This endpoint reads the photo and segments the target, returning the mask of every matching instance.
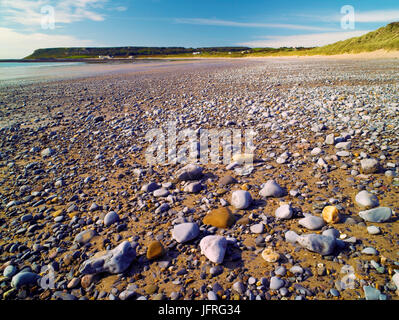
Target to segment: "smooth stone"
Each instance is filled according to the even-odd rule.
[[[373,235],[377,235],[381,233],[381,232],[380,228],[379,228],[375,226],[370,226],[366,228],[368,229],[367,230],[369,234]]]
[[[313,149],[312,148],[311,155],[315,156],[320,154],[322,153],[322,149],[318,147],[317,147]]]
[[[252,202],[252,198],[250,193],[248,191],[242,190],[237,190],[232,193],[231,203],[235,208],[240,210],[242,209],[246,209],[250,206]]]
[[[170,194],[169,190],[164,188],[162,188],[155,190],[153,193],[154,197],[166,197]]]
[[[294,266],[292,267],[291,267],[289,271],[294,274],[302,274],[304,270],[303,269],[302,267],[298,266]]]
[[[237,292],[242,295],[242,293],[243,295],[245,291],[245,287],[244,284],[240,281],[238,281],[233,284],[232,289],[236,291]]]
[[[299,223],[300,225],[310,230],[316,230],[320,229],[325,225],[325,221],[321,218],[316,216],[308,215],[301,219],[300,218]]]
[[[285,240],[288,242],[292,243],[296,243],[298,239],[300,236],[295,232],[290,230],[285,233]]]
[[[283,205],[276,209],[275,214],[276,218],[282,220],[286,220],[292,218],[293,214],[293,210],[289,204],[285,204],[287,205]]]
[[[116,212],[112,211],[108,212],[104,218],[104,225],[107,227],[119,221],[119,216]]]
[[[374,208],[379,206],[379,201],[377,197],[373,194],[372,194],[365,190],[361,191],[355,196],[355,201],[358,205],[367,209],[369,209]]]
[[[278,267],[277,267],[274,273],[278,276],[284,277],[286,275],[287,271],[285,267],[284,266],[280,266]]]
[[[330,223],[334,224],[339,222],[340,220],[340,218],[338,210],[335,206],[328,206],[323,209],[322,214],[323,219],[326,223]]]
[[[18,289],[22,286],[27,285],[35,285],[40,277],[40,276],[35,273],[24,271],[18,273],[12,277],[11,286],[17,289]]]
[[[228,175],[223,177],[222,177],[219,182],[219,186],[224,187],[222,186],[226,186],[228,185],[237,183],[237,180],[232,177],[233,176]]]
[[[220,236],[214,236],[210,235],[212,236],[207,236],[202,239],[200,243],[201,254],[203,254],[211,261],[215,263],[219,264],[223,262],[227,247],[227,241],[224,237]]]
[[[81,245],[83,245],[89,242],[93,237],[97,235],[96,231],[94,230],[88,229],[81,232],[75,237],[74,241],[80,244]]]
[[[200,167],[194,164],[188,164],[188,165],[177,171],[176,176],[177,179],[181,181],[198,180],[202,177],[203,173],[203,168]]]
[[[12,278],[16,273],[17,275],[17,269],[16,267],[12,265],[8,265],[4,270],[3,272],[3,276],[8,278]]]
[[[329,145],[334,145],[335,141],[335,136],[332,132],[332,134],[327,135],[325,139],[325,143]]]
[[[390,208],[386,207],[380,207],[368,210],[359,212],[359,216],[366,221],[378,223],[385,222],[391,219],[392,214],[392,210]]]
[[[267,248],[263,250],[261,255],[264,260],[269,263],[273,263],[277,262],[280,258],[280,254],[276,252],[271,248]]]
[[[181,224],[175,225],[172,231],[172,238],[176,240],[177,242],[182,243],[187,242],[194,239],[199,235],[200,231],[198,225],[195,223],[183,223]]]
[[[250,231],[255,234],[260,234],[264,232],[264,224],[260,223],[258,224],[253,225],[250,227]]]
[[[218,298],[216,294],[217,293],[212,292],[214,291],[209,291],[207,295],[208,299],[209,300],[214,301],[218,300]]]
[[[395,285],[398,291],[399,289],[399,273],[395,273],[392,277],[392,281]]]
[[[235,217],[234,216],[228,208],[224,207],[213,210],[206,215],[203,220],[203,223],[207,225],[211,225],[218,228],[224,228],[224,229],[228,228],[233,225],[235,221]]]
[[[283,196],[286,194],[285,193],[284,189],[279,186],[274,180],[268,180],[262,189],[259,193],[260,196],[263,197],[274,197],[278,198]]]
[[[128,241],[124,241],[112,250],[100,252],[98,253],[92,258],[83,262],[79,269],[80,273],[85,274],[95,274],[103,272],[108,272],[112,274],[118,274],[124,272],[130,265],[136,256],[136,251],[132,244]]]
[[[272,278],[271,276],[269,288],[272,290],[278,290],[283,287],[285,283],[284,280],[283,280],[276,276],[273,276]]]
[[[146,255],[149,260],[155,259],[163,255],[164,251],[164,249],[161,242],[159,241],[154,241],[150,243],[147,249],[147,251]]]
[[[298,237],[297,239],[297,243],[303,247],[313,252],[320,253],[318,254],[324,255],[328,255],[332,254],[334,250],[336,245],[336,241],[334,238],[321,235],[317,234],[306,234],[308,235],[303,235]]]
[[[52,156],[55,152],[56,151],[50,148],[47,148],[41,151],[41,156],[45,158],[46,157]]]
[[[369,158],[371,159],[362,159],[360,162],[363,174],[370,174],[375,173],[379,171],[379,163],[377,159]]]
[[[158,189],[162,187],[155,182],[151,182],[142,186],[141,190],[145,192],[153,192]]]
[[[377,250],[375,248],[371,247],[368,247],[364,248],[361,252],[362,254],[373,255],[377,255],[379,254]]]
[[[184,187],[184,192],[191,193],[199,193],[203,188],[201,182],[194,182],[190,183]]]
[[[323,231],[322,235],[327,236],[334,238],[334,239],[339,238],[340,234],[341,233],[337,230],[333,228],[329,228],[331,229],[326,229],[328,230]]]
[[[366,300],[380,300],[380,298],[381,292],[377,289],[373,287],[369,286],[364,286],[363,288]]]

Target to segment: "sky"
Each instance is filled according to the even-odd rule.
[[[301,46],[305,47],[320,46],[367,33],[394,21],[399,21],[399,0],[393,0],[333,0],[329,1],[315,0],[281,0],[277,1],[255,0],[94,0],[0,0],[0,59],[23,58],[39,48],[111,46],[174,46],[185,47],[234,46],[262,47]]]

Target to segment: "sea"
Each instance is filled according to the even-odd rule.
[[[32,83],[40,81],[71,79],[82,77],[93,76],[115,72],[128,71],[134,69],[143,64],[157,64],[166,62],[168,60],[152,59],[146,60],[139,60],[132,62],[127,62],[99,63],[77,62],[0,62],[0,86],[17,84]]]

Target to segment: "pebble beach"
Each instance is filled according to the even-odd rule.
[[[317,58],[218,59],[158,62],[112,68],[112,72],[103,72],[71,79],[50,79],[33,82],[2,84],[0,93],[0,298],[7,300],[399,300],[399,64],[397,59]],[[148,164],[144,155],[149,145],[145,135],[153,128],[164,128],[170,121],[175,123],[177,132],[187,129],[254,130],[254,162],[252,167],[235,157],[230,163]]]

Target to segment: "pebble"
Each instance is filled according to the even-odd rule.
[[[372,235],[377,235],[381,233],[381,232],[380,228],[379,228],[375,226],[368,226],[367,228],[367,232]]]
[[[293,214],[293,210],[289,204],[285,204],[276,209],[275,214],[276,218],[282,220],[287,220],[292,218]]]
[[[322,228],[325,224],[324,220],[322,218],[315,216],[310,215],[306,215],[305,218],[300,219],[299,222],[300,225],[310,230],[317,230]]]
[[[379,206],[379,202],[378,198],[374,195],[365,190],[361,191],[355,196],[355,201],[358,205],[367,209],[369,209],[374,208]]]
[[[233,225],[236,219],[229,209],[225,207],[223,207],[211,211],[204,217],[203,222],[204,224],[214,226],[214,227],[226,229]]]
[[[270,286],[269,286],[271,290],[278,290],[284,286],[285,285],[284,280],[276,276],[272,276],[270,280]]]
[[[363,159],[360,161],[362,172],[365,174],[370,174],[375,173],[379,171],[379,162],[377,159],[371,158],[369,159]]]
[[[108,272],[112,274],[118,274],[124,272],[130,265],[136,256],[136,251],[130,242],[124,241],[112,250],[106,251],[99,255],[83,262],[78,271],[82,274],[96,274],[104,272]]]
[[[273,180],[268,180],[262,189],[259,193],[260,196],[263,197],[274,197],[279,198],[285,195],[285,191]]]
[[[212,262],[219,264],[223,262],[227,247],[227,242],[225,238],[221,236],[205,236],[200,242],[201,255],[202,254],[203,254]]]
[[[37,284],[37,283],[40,278],[40,276],[35,273],[25,271],[21,271],[12,277],[11,286],[17,289],[18,289],[22,286],[27,285],[33,285]]]
[[[116,212],[112,211],[110,211],[104,218],[104,225],[107,227],[119,221],[119,216]]]
[[[236,209],[240,210],[243,209],[247,209],[251,204],[252,203],[252,199],[251,194],[247,191],[241,190],[237,190],[232,193],[231,202],[231,203]]]
[[[258,224],[253,225],[250,227],[250,231],[255,234],[260,234],[264,232],[264,224],[262,223],[260,223]]]
[[[368,210],[359,212],[359,216],[363,219],[368,222],[373,222],[377,223],[386,222],[390,220],[392,215],[392,211],[390,208],[386,207],[380,207]]]
[[[180,243],[184,243],[194,239],[199,235],[200,231],[198,225],[195,223],[183,223],[181,224],[175,225],[172,231],[172,238],[176,240],[176,241]]]

